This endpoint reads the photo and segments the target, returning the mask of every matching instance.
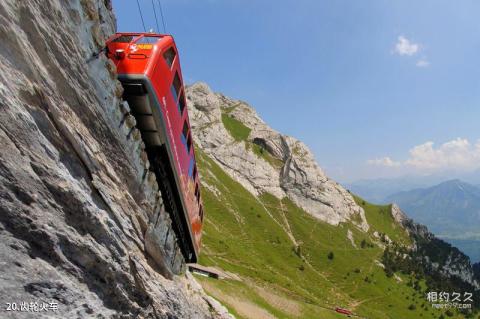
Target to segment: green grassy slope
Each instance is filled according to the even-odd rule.
[[[377,231],[398,242],[409,243],[408,235],[392,220],[389,206],[375,206],[356,198],[357,202],[364,207],[371,230],[367,233],[362,232],[352,224],[347,223],[335,226],[318,221],[287,199],[280,200],[269,194],[255,197],[225,173],[216,163],[200,150],[197,150],[198,164],[204,185],[202,192],[206,215],[200,264],[214,266],[236,275],[240,280],[217,280],[198,277],[207,292],[222,302],[239,318],[346,318],[332,310],[337,306],[347,308],[364,318],[439,318],[440,312],[431,308],[423,295],[410,286],[408,276],[398,274],[389,278],[379,264],[384,250],[375,243],[381,241],[372,234]],[[352,234],[355,247],[347,236],[348,230]]]
[[[251,129],[244,125],[243,123],[231,116],[227,113],[222,113],[222,122],[224,125],[226,129],[230,134],[236,141],[242,141],[247,139],[250,133]]]

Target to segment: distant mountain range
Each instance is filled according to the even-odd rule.
[[[447,181],[431,187],[415,189],[396,193],[386,197],[384,201],[397,203],[411,218],[420,223],[427,225],[431,231],[441,238],[456,246],[470,256],[473,261],[480,261],[480,188],[457,179]]]
[[[394,194],[419,188],[427,188],[441,183],[448,180],[458,179],[471,184],[474,185],[480,186],[480,169],[469,173],[449,172],[438,174],[419,176],[409,176],[409,175],[393,178],[365,179],[360,180],[349,183],[344,183],[345,187],[354,193],[371,202],[379,204],[388,204],[388,197]]]
[[[367,179],[356,181],[349,184],[345,184],[345,187],[353,193],[358,195],[372,203],[381,204],[387,204],[388,202],[386,198],[391,195],[399,192],[406,191],[418,188],[427,187],[436,184],[441,181],[407,176],[396,178]]]

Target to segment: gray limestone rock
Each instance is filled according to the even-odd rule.
[[[115,31],[115,20],[109,0],[41,0],[23,1],[7,0],[0,3],[0,118],[0,282],[0,318],[32,318],[32,312],[40,318],[227,318],[228,312],[219,305],[214,308],[210,299],[203,291],[189,288],[194,278],[169,275],[160,265],[173,253],[173,268],[181,266],[176,251],[158,251],[158,240],[164,237],[169,220],[162,206],[154,174],[148,171],[149,165],[135,121],[128,116],[128,106],[120,100],[122,89],[116,78],[114,65],[102,54],[95,56],[104,45],[105,39]],[[34,305],[27,311],[6,311],[7,303]],[[35,303],[57,307],[35,312]]]

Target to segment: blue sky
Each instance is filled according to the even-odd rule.
[[[250,103],[268,124],[277,130],[302,140],[311,148],[320,164],[331,177],[343,182],[363,178],[391,177],[407,174],[427,174],[455,170],[471,170],[480,168],[480,71],[480,1],[408,0],[335,1],[295,0],[267,1],[239,0],[162,0],[167,32],[173,34],[179,48],[185,82],[206,81],[213,90]],[[135,1],[113,0],[119,31],[143,31]],[[156,28],[151,0],[140,0],[147,28]]]

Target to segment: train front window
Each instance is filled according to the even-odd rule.
[[[127,43],[131,42],[134,37],[135,36],[129,35],[121,35],[113,40],[112,42],[121,43]]]
[[[144,36],[135,42],[138,44],[155,44],[160,38],[161,37],[155,36]]]
[[[176,54],[174,49],[172,48],[174,47],[170,47],[163,55],[163,57],[166,62],[170,68],[172,67],[174,59],[175,59]]]

